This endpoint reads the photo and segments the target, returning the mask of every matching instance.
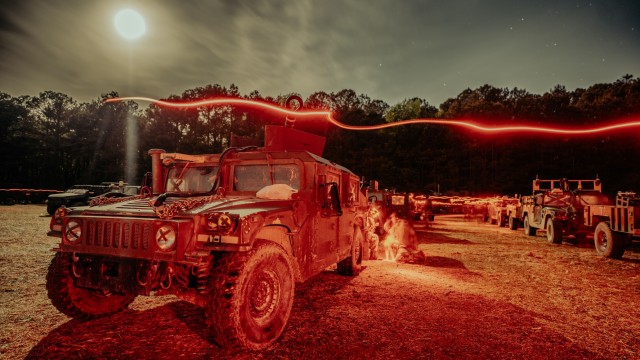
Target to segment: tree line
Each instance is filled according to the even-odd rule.
[[[105,103],[105,99],[119,96],[112,91],[88,103],[80,103],[60,92],[46,91],[36,96],[13,96],[0,91],[0,154],[4,166],[0,178],[1,186],[64,189],[74,184],[124,180],[135,184],[150,167],[147,150],[153,148],[186,153],[219,153],[228,146],[231,135],[263,139],[264,124],[283,122],[279,117],[255,109],[224,106],[204,106],[196,108],[180,109],[152,105],[142,108],[133,101]],[[578,136],[507,132],[490,134],[458,127],[435,124],[405,125],[367,132],[344,130],[328,124],[315,124],[327,137],[324,157],[345,166],[366,179],[378,180],[382,187],[412,192],[481,195],[500,195],[530,192],[533,178],[602,179],[605,192],[639,190],[640,172],[636,159],[640,158],[640,128]],[[523,89],[498,88],[490,85],[465,90],[436,107],[417,97],[391,105],[347,89],[336,92],[315,92],[303,101],[305,109],[330,110],[339,121],[352,125],[375,125],[417,118],[468,119],[490,126],[509,125],[531,125],[579,128],[600,126],[623,120],[640,120],[640,78],[626,75],[616,81],[569,91],[560,84],[543,94],[533,94]],[[255,92],[242,95],[236,86],[209,85],[184,91],[181,95],[171,95],[166,99],[180,102],[220,97],[244,98],[282,105],[292,93],[271,97]]]

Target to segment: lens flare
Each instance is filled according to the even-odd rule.
[[[502,133],[506,132],[517,133],[540,133],[564,135],[587,135],[631,128],[640,127],[640,121],[631,121],[614,123],[598,127],[584,128],[551,127],[527,125],[488,126],[471,121],[448,119],[434,119],[420,118],[375,125],[351,125],[345,124],[335,119],[330,111],[293,111],[274,105],[258,101],[234,98],[220,98],[186,102],[176,102],[143,97],[120,97],[105,100],[105,102],[134,101],[142,101],[154,103],[161,106],[176,108],[189,108],[207,106],[225,106],[236,105],[260,108],[299,118],[321,117],[330,123],[345,130],[362,131],[377,130],[399,126],[421,124],[434,124],[461,127],[476,131],[487,133]]]

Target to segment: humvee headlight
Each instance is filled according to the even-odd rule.
[[[238,221],[238,217],[234,215],[230,215],[225,213],[214,213],[208,215],[205,220],[205,227],[207,230],[216,232],[222,234],[228,234],[232,233],[235,229],[237,225]]]
[[[80,222],[76,220],[71,220],[66,224],[65,229],[65,236],[67,240],[71,243],[75,243],[79,242],[82,232],[82,227]]]
[[[158,247],[159,248],[164,251],[171,250],[174,246],[176,239],[176,234],[174,229],[170,226],[165,225],[160,227],[156,232],[155,240]]]

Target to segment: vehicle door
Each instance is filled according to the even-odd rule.
[[[339,242],[340,218],[342,215],[342,205],[340,199],[341,178],[339,172],[329,170],[323,175],[318,176],[316,183],[318,195],[318,206],[319,210],[316,223],[314,242],[314,254],[316,258],[327,264],[331,264],[336,262],[338,258]]]

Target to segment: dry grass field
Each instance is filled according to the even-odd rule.
[[[352,278],[339,276],[331,268],[297,287],[293,312],[283,335],[271,348],[261,352],[226,351],[209,342],[202,309],[173,297],[138,297],[128,310],[110,317],[84,322],[73,320],[58,312],[50,303],[45,287],[45,277],[56,239],[46,236],[49,219],[42,205],[0,206],[0,359],[34,358],[95,359],[208,359],[213,358],[244,359],[414,359],[421,358],[448,359],[474,358],[481,359],[640,359],[640,247],[629,248],[622,260],[598,258],[592,248],[582,248],[569,244],[549,246],[542,233],[535,237],[492,225],[463,220],[462,216],[439,216],[430,228],[418,229],[420,248],[426,255],[425,263],[411,264],[367,260],[360,276]]]

